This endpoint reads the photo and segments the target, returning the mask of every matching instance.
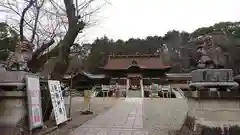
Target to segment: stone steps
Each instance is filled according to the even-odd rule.
[[[142,97],[141,94],[141,90],[128,90],[127,95],[127,97]]]

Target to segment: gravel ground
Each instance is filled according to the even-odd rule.
[[[149,135],[168,135],[168,132],[174,130],[178,130],[180,129],[186,115],[187,111],[187,103],[185,99],[178,99],[174,98],[176,99],[152,99],[154,100],[148,99],[144,99],[143,102],[143,128],[147,130]]]
[[[106,99],[100,98],[93,98],[91,101],[91,111],[95,112],[94,113],[93,115],[82,115],[81,112],[85,110],[85,107],[83,97],[76,97],[72,98],[72,113],[71,111],[72,120],[62,125],[57,129],[51,132],[46,134],[47,135],[66,135],[73,130],[81,125],[87,121],[96,117],[96,116],[105,112],[115,105],[121,99],[111,98],[104,98]],[[52,123],[54,123],[53,121]]]

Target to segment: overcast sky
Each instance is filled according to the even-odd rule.
[[[111,0],[112,4],[105,7],[99,16],[101,17],[100,24],[95,27],[89,30],[88,38],[91,39],[105,35],[114,39],[121,39],[126,40],[131,37],[135,37],[144,38],[149,35],[163,35],[168,31],[173,29],[182,30],[190,32],[200,27],[213,25],[215,23],[222,21],[240,21],[240,0]]]
[[[215,23],[222,21],[240,21],[240,0],[109,0],[111,4],[104,7],[98,15],[98,18],[100,18],[99,24],[95,26],[88,30],[85,38],[89,41],[93,41],[97,37],[101,37],[105,35],[116,40],[117,39],[121,39],[126,40],[132,37],[136,37],[143,38],[150,35],[164,35],[168,31],[173,29],[190,32],[200,27],[213,25]],[[0,19],[4,17],[3,15],[0,15]]]

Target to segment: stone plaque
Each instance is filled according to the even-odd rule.
[[[198,69],[200,70],[196,70],[191,73],[192,81],[193,82],[233,82],[233,73],[231,69]]]

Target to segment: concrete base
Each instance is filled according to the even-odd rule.
[[[22,131],[23,132],[28,130],[27,123],[27,113],[24,99],[4,99],[4,100],[0,102],[0,127],[1,135],[20,135]],[[24,134],[26,134],[25,132]]]
[[[239,123],[229,122],[208,121],[205,121],[205,120],[193,117],[194,116],[187,115],[182,126],[180,130],[175,133],[175,135],[239,135],[240,131],[240,125]]]
[[[214,93],[203,91],[194,91],[189,93],[187,101],[188,105],[188,112],[180,131],[177,132],[176,135],[239,135],[240,131],[240,120],[239,116],[240,112],[240,102],[239,93],[237,92],[220,92]]]

